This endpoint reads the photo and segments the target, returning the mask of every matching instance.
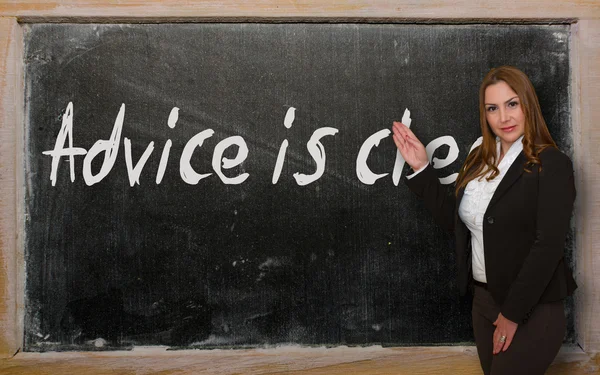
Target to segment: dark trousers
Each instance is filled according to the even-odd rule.
[[[562,344],[566,330],[566,320],[562,301],[537,304],[526,324],[519,324],[513,340],[507,351],[493,355],[493,335],[495,328],[493,322],[497,319],[500,312],[499,308],[488,291],[480,286],[475,286],[472,314],[474,334],[478,353],[481,365],[486,375],[543,375],[557,354]]]

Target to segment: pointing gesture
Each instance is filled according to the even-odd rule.
[[[425,149],[423,145],[409,128],[400,122],[393,122],[393,139],[404,160],[405,160],[414,171],[418,170],[425,166],[428,162],[428,158]]]

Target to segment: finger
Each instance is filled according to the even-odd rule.
[[[401,138],[412,144],[410,145],[417,145],[421,143],[414,137],[410,136],[410,134],[406,132],[406,127],[401,124],[397,128],[396,125],[393,129],[393,132],[399,136]]]
[[[404,126],[401,132],[402,135],[413,147],[418,148],[424,147],[418,138],[412,133],[408,127]]]
[[[515,337],[516,331],[514,332],[509,332],[506,336],[506,341],[502,347],[502,351],[505,352],[512,343],[512,341]]]
[[[403,139],[393,135],[393,139],[396,146],[398,150],[404,159],[406,160],[407,158],[410,159],[411,151],[410,147]]]
[[[407,134],[406,131],[407,127],[403,125],[404,124],[398,122],[394,122],[393,129],[394,133],[400,134],[399,135],[403,138],[405,138]]]
[[[395,121],[394,123],[393,121],[393,128],[397,129],[403,136],[405,136],[409,135],[408,131],[409,129],[409,127],[400,122]]]
[[[500,341],[502,335],[498,329],[496,329],[494,333],[493,354],[498,354],[502,349],[505,343],[503,343]]]
[[[393,134],[399,137],[400,138],[404,139],[404,137],[401,131],[397,126],[393,126],[392,130]]]
[[[405,147],[407,146],[406,141],[401,135],[395,133],[394,132],[393,137],[395,143],[396,141],[397,145],[402,145],[400,146]]]
[[[493,334],[493,339],[492,337],[493,343],[493,354],[496,354],[497,352],[497,345],[499,340],[500,334],[499,336],[499,331],[496,329]]]
[[[497,354],[501,351],[502,347],[505,344],[500,341],[500,336],[495,340],[494,345],[494,347],[493,354]]]
[[[398,138],[394,140],[394,141],[405,159],[410,153],[412,161],[414,155],[418,158],[415,160],[424,158],[421,154],[423,154],[425,149],[421,142],[413,136],[412,136],[407,132],[408,128],[403,124],[398,122],[394,122],[393,131],[394,135]],[[417,166],[411,164],[411,167]],[[424,164],[419,162],[416,164]]]
[[[405,126],[404,127],[404,128],[409,137],[411,137],[418,140],[418,139],[409,127]]]
[[[507,337],[506,341],[502,347],[501,351],[504,352],[507,350],[510,345],[512,341],[512,338],[509,338]]]
[[[409,136],[404,137],[411,146],[412,147],[416,149],[423,147],[421,142],[418,140]]]
[[[395,133],[393,136],[393,140],[396,146],[401,152],[401,153],[405,152],[405,145],[403,139],[399,138]]]
[[[393,138],[396,145],[399,149],[403,156],[407,156],[406,154],[410,152],[413,147],[412,145],[407,142],[407,140],[400,135],[398,134],[393,134]]]

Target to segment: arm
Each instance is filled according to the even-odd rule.
[[[431,165],[428,165],[428,159],[425,148],[423,145],[408,127],[398,122],[394,122],[393,127],[393,139],[399,151],[407,163],[417,172],[407,178],[406,183],[411,190],[424,200],[426,206],[440,225],[449,232],[453,232],[454,228],[454,216],[455,198],[453,192],[449,191],[448,187],[441,184],[435,174]]]
[[[455,216],[454,218],[456,200],[454,194],[448,187],[450,185],[442,185],[434,171],[432,166],[428,165],[425,169],[410,179],[405,180],[407,185],[418,197],[422,198],[426,207],[433,215],[437,223],[443,228],[449,232],[454,232]]]
[[[540,154],[543,169],[539,173],[536,221],[536,234],[534,243],[517,276],[511,285],[509,292],[501,308],[502,315],[513,322],[520,322],[535,305],[544,291],[564,254],[565,242],[571,216],[575,195],[573,168],[570,159],[556,149],[547,149]]]

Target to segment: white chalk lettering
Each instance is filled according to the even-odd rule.
[[[287,148],[289,143],[287,139],[284,139],[281,144],[280,148],[276,162],[272,178],[272,184],[276,184],[278,181],[282,171],[285,156]],[[287,111],[284,120],[284,126],[288,129],[290,129],[295,119],[295,112],[296,108],[290,107]]]
[[[233,178],[229,178],[222,173],[222,169],[229,169],[239,165],[247,158],[248,152],[248,148],[244,139],[240,136],[233,136],[223,140],[217,144],[214,150],[212,161],[212,165],[215,172],[220,178],[223,183],[228,184],[241,184],[249,177],[249,173],[243,173]],[[230,159],[223,157],[224,150],[233,145],[238,145],[238,153],[234,159]],[[220,162],[222,159],[222,168]]]
[[[284,139],[281,144],[280,148],[276,162],[272,179],[272,184],[276,184],[278,181],[282,171],[285,156],[287,148],[289,143],[287,139]]]
[[[179,114],[179,108],[177,107],[173,107],[169,115],[167,123],[168,123],[169,128],[174,129],[178,120]]]
[[[296,108],[292,107],[289,107],[287,111],[284,120],[284,126],[288,129],[290,129],[295,119],[295,114]]]
[[[125,156],[126,164],[130,186],[133,187],[137,182],[138,186],[140,184],[139,180],[142,169],[145,164],[153,151],[154,147],[154,142],[150,142],[145,151],[138,161],[138,163],[132,168],[131,144],[131,140],[126,137],[124,138]]]
[[[334,136],[338,131],[338,129],[330,127],[316,129],[307,144],[307,148],[317,165],[315,173],[311,175],[307,175],[296,172],[293,176],[295,178],[298,185],[303,186],[311,183],[319,179],[324,174],[326,158],[324,147],[320,140],[323,137],[329,135]]]
[[[432,164],[433,168],[438,169],[444,168],[454,162],[458,157],[459,151],[458,146],[456,142],[453,137],[449,136],[442,136],[431,141],[426,147],[426,152]],[[435,150],[445,144],[450,147],[448,154],[444,159],[440,159],[433,157]],[[456,181],[459,173],[454,173],[450,175],[439,179],[442,184],[450,184]]]
[[[125,104],[122,104],[114,124],[113,130],[109,140],[98,140],[89,150],[84,159],[83,172],[85,183],[90,186],[101,181],[111,170],[115,162],[117,157],[121,134],[123,126],[125,111]],[[94,158],[104,151],[104,158],[102,166],[99,172],[94,176],[91,170],[91,165]]]
[[[52,166],[50,178],[53,187],[56,183],[57,171],[61,156],[69,156],[70,178],[73,183],[75,179],[75,170],[74,155],[85,155],[87,151],[83,148],[73,148],[73,141],[72,129],[73,125],[73,103],[69,102],[62,119],[62,124],[56,140],[54,149],[52,150],[41,152],[45,155],[50,155],[52,158]],[[64,144],[67,137],[69,138],[69,147],[64,149]]]
[[[213,173],[199,174],[197,173],[190,164],[191,158],[196,147],[201,147],[205,139],[211,137],[215,132],[211,129],[207,129],[197,134],[188,141],[180,157],[180,175],[183,181],[189,184],[194,185],[198,183],[202,179],[211,175]]]
[[[156,177],[156,184],[160,184],[161,183],[165,173],[167,164],[172,143],[171,139],[168,139],[166,142],[162,152],[160,161],[159,166]]]
[[[156,177],[156,184],[160,184],[164,176],[169,157],[170,150],[172,145],[171,139],[168,139],[165,143],[161,157]],[[178,120],[179,114],[179,107],[173,107],[169,115],[167,123],[169,128],[174,129]]]
[[[43,151],[42,154],[52,157],[52,167],[50,175],[52,186],[56,186],[58,167],[62,157],[69,157],[69,165],[71,182],[75,181],[75,155],[84,155],[82,173],[86,185],[90,186],[99,182],[109,174],[115,164],[119,150],[125,115],[125,104],[122,104],[115,120],[109,139],[98,139],[89,150],[74,146],[73,129],[74,103],[69,102],[63,115],[61,127],[52,150]],[[212,168],[223,184],[236,185],[241,184],[249,178],[249,174],[241,168],[237,175],[232,177],[227,176],[224,171],[240,166],[247,160],[249,152],[248,146],[242,137],[234,135],[218,142],[212,153]],[[314,131],[307,143],[306,147],[316,166],[313,174],[294,173],[293,177],[298,185],[303,186],[313,183],[324,175],[326,168],[326,158],[325,147],[321,141],[323,137],[336,135],[340,130],[332,127],[323,127]],[[372,185],[391,173],[376,173],[368,167],[368,158],[382,140],[389,137],[392,132],[388,129],[382,129],[368,137],[361,146],[356,158],[356,175],[363,184]],[[199,181],[212,175],[212,172],[201,174],[192,167],[192,158],[196,149],[202,147],[203,142],[215,134],[214,129],[207,129],[198,133],[188,140],[180,156],[179,169],[181,179],[187,184],[196,185]],[[434,169],[441,169],[450,165],[458,159],[459,149],[455,140],[450,134],[432,140],[426,147],[426,152]],[[150,142],[135,164],[132,155],[132,140],[124,136],[123,144],[126,168],[130,186],[140,185],[140,180],[144,167],[152,156],[154,149],[154,141]],[[156,175],[155,183],[160,185],[165,175],[173,142],[167,138],[162,151]],[[277,184],[281,176],[289,143],[288,139],[284,139],[281,143],[272,175],[272,184]],[[405,161],[399,152],[394,148],[396,156],[392,173],[392,183],[398,187]],[[282,124],[289,130],[295,121],[296,108],[290,106],[287,110]],[[171,130],[175,128],[179,118],[179,107],[172,107],[166,123]],[[92,173],[92,163],[103,152],[104,159],[97,174]],[[439,179],[442,184],[450,184],[456,181],[458,173],[453,173]],[[446,144],[449,148],[447,155],[443,158],[433,157],[435,151]],[[412,121],[409,110],[405,109],[401,122],[410,127]],[[237,145],[237,153],[233,159],[224,157],[226,150]],[[481,136],[472,145],[469,152],[482,143]]]
[[[392,132],[388,129],[384,129],[375,133],[366,139],[359,151],[356,161],[356,174],[360,181],[368,185],[373,185],[376,180],[386,176],[389,173],[376,174],[371,171],[367,164],[367,160],[372,148],[378,146],[381,140],[389,136]]]

